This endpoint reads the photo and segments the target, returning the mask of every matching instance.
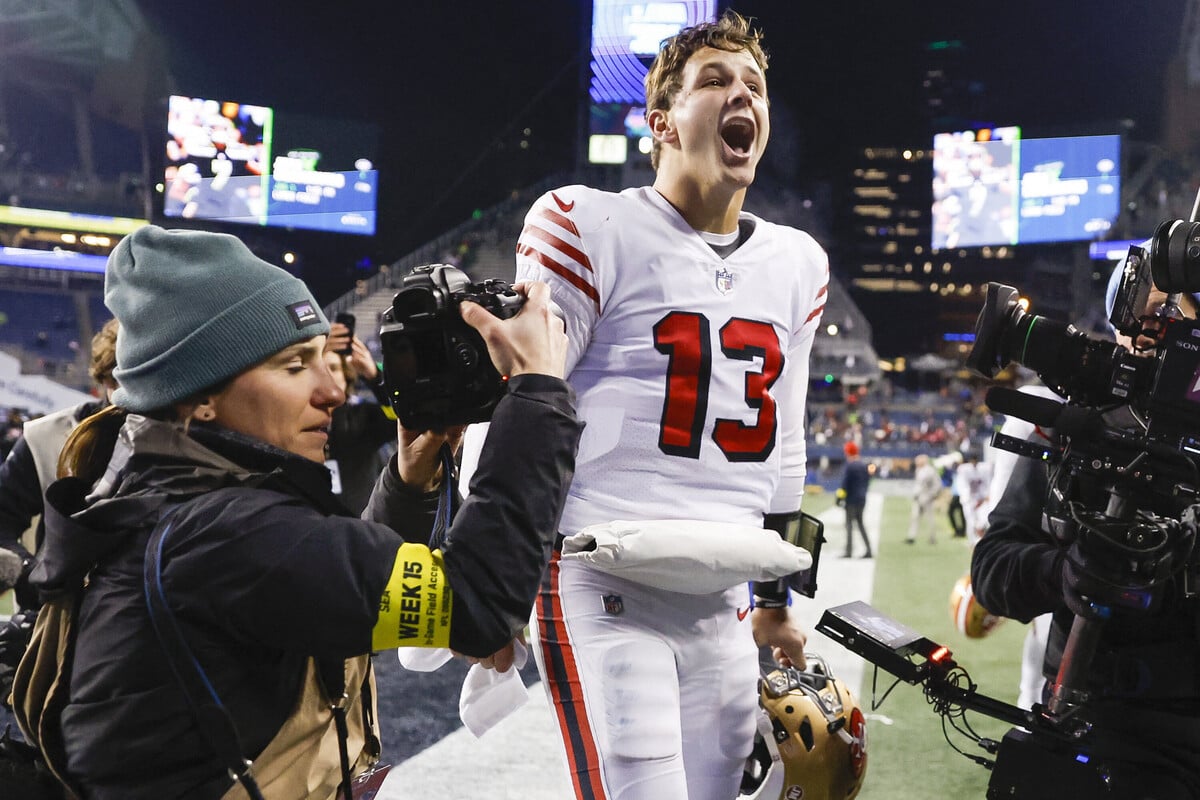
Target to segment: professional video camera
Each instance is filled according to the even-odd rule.
[[[502,320],[517,315],[525,299],[503,280],[489,280],[474,284],[460,269],[444,264],[419,265],[403,278],[403,283],[383,317],[380,333],[385,387],[393,409],[405,427],[415,430],[433,429],[488,420],[505,391],[505,378],[496,370],[481,335],[462,320],[458,307],[463,300],[476,302]]]
[[[1057,431],[1058,444],[1033,443],[996,433],[992,446],[1046,462],[1051,467],[1043,521],[1062,546],[1083,555],[1078,565],[1107,600],[1083,596],[1087,616],[1075,615],[1046,703],[1027,711],[982,695],[946,649],[861,603],[828,610],[816,628],[906,682],[922,685],[937,713],[995,757],[968,756],[993,770],[987,797],[1020,800],[1061,797],[1150,798],[1200,798],[1200,779],[1194,766],[1163,757],[1159,743],[1122,737],[1094,722],[1086,678],[1114,605],[1134,614],[1147,612],[1171,580],[1175,595],[1193,599],[1200,584],[1200,554],[1195,546],[1200,517],[1200,324],[1179,313],[1180,293],[1200,291],[1200,223],[1172,219],[1159,225],[1148,246],[1129,248],[1109,322],[1146,352],[1132,353],[1116,343],[1087,336],[1070,325],[1029,313],[1013,287],[989,283],[967,366],[989,378],[1013,361],[1032,369],[1065,403],[995,386],[986,393],[990,408]],[[1000,742],[979,738],[962,720],[964,710],[974,710],[1016,726]],[[1165,301],[1151,305],[1151,291],[1166,292]]]
[[[1200,291],[1200,223],[1173,220],[1160,224],[1148,249],[1138,246],[1131,247],[1126,257],[1110,320],[1116,331],[1136,341],[1149,335],[1158,354],[1150,360],[1113,342],[1091,338],[1071,325],[1026,313],[1013,287],[989,282],[983,308],[976,322],[975,342],[966,366],[989,378],[1013,360],[1037,372],[1044,382],[1073,405],[1092,407],[1125,404],[1145,418],[1146,439],[1176,452],[1200,457],[1200,440],[1195,431],[1196,414],[1200,409],[1200,322],[1181,318],[1178,293]],[[1069,435],[1100,424],[1096,415],[1068,413],[1068,419],[1044,418],[1056,410],[1044,404],[1002,395],[996,398],[1003,405],[1014,402],[1023,407],[995,409],[1039,424],[1078,427],[1064,432]],[[1148,319],[1144,313],[1153,287],[1169,295],[1157,314]]]
[[[1200,322],[1182,317],[1179,293],[1200,290],[1200,223],[1171,220],[1159,224],[1148,248],[1133,246],[1125,259],[1109,322],[1143,350],[1154,349],[1154,358],[1109,341],[1091,338],[1069,325],[1026,313],[1012,287],[989,283],[967,366],[990,378],[1011,360],[1033,369],[1049,387],[1066,399],[1066,404],[995,386],[986,393],[990,408],[1056,430],[1065,444],[1061,447],[1034,444],[1000,434],[993,435],[992,446],[1054,464],[1045,511],[1046,523],[1061,543],[1085,555],[1088,577],[1111,588],[1124,606],[1147,608],[1161,584],[1177,576],[1189,596],[1196,591],[1200,557],[1195,551],[1200,476]],[[1051,717],[1064,724],[1088,698],[1081,688],[1103,621],[1077,617],[1048,706]],[[1121,409],[1130,424],[1110,425],[1105,414]],[[1166,298],[1149,313],[1151,292],[1157,288]],[[1106,618],[1111,610],[1094,603],[1095,617]],[[1103,491],[1086,493],[1083,486],[1102,487]]]

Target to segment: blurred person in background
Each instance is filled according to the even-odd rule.
[[[1031,708],[1034,703],[1042,702],[1042,692],[1044,681],[1042,671],[1052,614],[1048,612],[1031,619],[1023,642],[1017,704],[1023,708]],[[998,448],[993,448],[993,468],[986,511],[989,520],[1009,484],[1013,472],[1021,457],[1014,453]],[[1001,425],[999,432],[1005,435],[1036,442],[1040,445],[1050,445],[1055,443],[1054,432],[1014,416],[1008,416]],[[1062,399],[1051,390],[1040,384],[1021,387],[1021,391],[1054,400]]]
[[[871,476],[870,466],[861,459],[859,445],[853,441],[845,442],[843,449],[846,459],[841,485],[838,491],[838,498],[843,505],[845,513],[846,543],[844,558],[852,558],[853,552],[854,531],[856,527],[866,548],[862,558],[872,558],[873,554],[870,542],[863,519]]]
[[[7,560],[0,584],[0,593],[13,588],[16,604],[15,613],[0,629],[0,700],[5,718],[9,709],[9,691],[15,671],[27,645],[40,604],[38,596],[29,583],[34,554],[40,549],[44,536],[44,491],[56,478],[57,460],[70,433],[83,419],[108,406],[115,383],[117,321],[110,318],[92,338],[88,371],[98,398],[25,422],[23,435],[0,465],[0,562]]]
[[[922,530],[928,529],[930,544],[936,543],[937,524],[934,515],[934,505],[943,488],[941,480],[928,455],[922,453],[915,456],[914,491],[910,522],[905,543],[914,544]]]
[[[940,477],[944,488],[948,489],[949,499],[947,507],[947,518],[954,538],[966,538],[966,522],[955,476],[958,468],[963,463],[963,455],[961,451],[954,450],[934,460],[934,465],[939,471]]]
[[[983,535],[987,528],[987,511],[992,469],[991,463],[982,460],[972,451],[964,452],[963,461],[955,470],[954,483],[961,504],[965,531],[968,544],[973,545]]]
[[[381,470],[387,461],[395,441],[396,423],[385,410],[391,406],[381,382],[381,371],[365,344],[342,323],[332,322],[324,357],[327,366],[347,398],[346,402],[334,409],[326,452],[326,467],[330,470],[333,490],[352,513],[358,516],[365,507]],[[369,388],[374,398],[364,400],[355,393],[357,387]]]
[[[117,320],[111,319],[92,337],[89,370],[97,398],[72,407],[63,409],[25,423],[23,434],[0,466],[0,547],[19,555],[27,565],[17,586],[17,602],[23,608],[37,608],[36,596],[28,589],[26,579],[33,554],[39,548],[44,534],[44,522],[39,518],[43,510],[45,489],[55,480],[57,460],[68,435],[81,420],[109,405],[111,394],[116,388],[113,372],[116,362]],[[29,536],[35,518],[39,523]]]

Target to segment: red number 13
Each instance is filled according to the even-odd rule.
[[[653,329],[656,349],[669,357],[658,447],[666,454],[692,458],[699,458],[701,438],[707,414],[712,364],[712,355],[708,320],[703,314],[671,312],[658,322]],[[780,375],[785,362],[774,327],[761,321],[733,318],[720,329],[721,352],[728,358],[746,361],[761,359],[761,372],[746,371],[744,398],[748,407],[757,410],[756,420],[750,426],[737,419],[716,419],[712,438],[730,462],[764,461],[775,447],[777,424],[775,402],[769,391]]]

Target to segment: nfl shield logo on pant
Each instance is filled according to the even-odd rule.
[[[604,595],[602,598],[605,611],[611,615],[620,615],[623,611],[623,601],[621,595]]]

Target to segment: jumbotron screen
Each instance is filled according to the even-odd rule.
[[[1010,127],[937,134],[934,138],[932,248],[937,249],[1093,240],[1104,236],[1120,214],[1121,140],[1119,135],[1080,136],[1022,139],[1020,128]]]
[[[593,4],[589,95],[590,101],[589,144],[589,160],[594,163],[622,163],[627,159],[630,144],[647,154],[649,132],[645,119],[644,79],[662,41],[685,27],[716,20],[717,0],[636,1],[632,0],[596,0]]]
[[[375,162],[378,134],[374,125],[343,120],[318,119],[257,105],[176,95],[170,97],[165,142],[163,216],[365,235],[375,234],[378,199],[378,175]]]

